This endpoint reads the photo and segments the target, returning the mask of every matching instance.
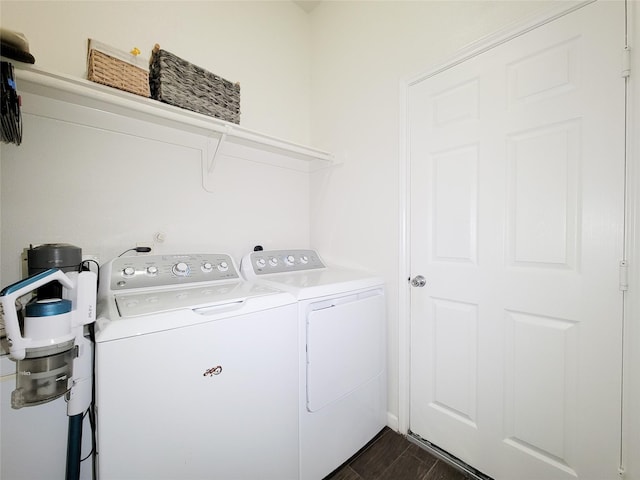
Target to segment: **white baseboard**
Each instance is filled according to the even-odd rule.
[[[398,417],[395,415],[389,412],[387,412],[387,426],[393,430],[397,432],[399,428],[399,424]]]

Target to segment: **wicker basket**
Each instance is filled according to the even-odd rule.
[[[135,57],[135,55],[120,51],[94,40],[90,39],[88,54],[88,79],[95,82],[146,97],[150,97],[149,78],[148,68],[144,59]]]
[[[239,125],[240,117],[240,83],[233,83],[203,69],[171,53],[161,49],[156,45],[152,54],[149,71],[149,81],[152,98],[179,107],[234,123]]]

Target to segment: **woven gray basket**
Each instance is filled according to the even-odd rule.
[[[221,77],[207,71],[171,53],[161,49],[156,45],[152,54],[149,73],[149,84],[152,98],[176,106],[238,124],[240,120],[240,84],[231,82]]]

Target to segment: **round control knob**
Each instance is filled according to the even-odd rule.
[[[308,257],[305,255],[301,255],[300,259],[301,263],[305,264],[308,263]]]
[[[189,272],[189,268],[187,264],[184,262],[179,262],[172,267],[172,271],[175,275],[180,276],[187,276]]]
[[[228,268],[228,263],[224,261],[222,261],[218,266],[218,270],[222,272],[223,272],[227,271],[229,267]]]
[[[262,268],[266,266],[266,262],[264,258],[258,258],[260,259],[256,260],[256,265],[260,268]]]
[[[292,255],[288,255],[286,258],[286,263],[289,265],[293,265],[295,261],[295,257]]]
[[[135,268],[130,266],[129,267],[125,267],[122,272],[125,277],[130,277],[134,275],[135,273]]]
[[[148,266],[146,269],[146,273],[149,275],[154,276],[158,273],[158,269],[157,267],[152,265],[153,266]]]
[[[212,271],[213,270],[213,266],[211,262],[206,261],[206,262],[203,263],[201,267],[202,271],[207,273]]]
[[[269,260],[269,264],[274,267],[278,265],[278,259],[274,257],[271,257]]]

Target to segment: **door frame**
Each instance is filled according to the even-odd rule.
[[[407,435],[410,425],[410,343],[411,328],[410,287],[409,280],[412,275],[410,263],[410,218],[411,210],[408,98],[410,87],[487,51],[596,1],[588,0],[582,2],[562,4],[499,30],[468,45],[443,62],[415,75],[401,80],[399,88],[400,109],[399,130],[399,197],[398,342],[398,418],[389,417],[390,426]],[[634,406],[640,404],[640,295],[633,285],[640,282],[640,167],[633,152],[640,151],[640,135],[637,139],[628,132],[633,132],[640,116],[640,84],[632,74],[627,83],[626,156],[627,181],[626,190],[626,216],[625,243],[626,259],[632,259],[629,263],[629,289],[624,296],[624,329],[622,362],[623,366],[623,402],[621,466],[634,456],[626,453],[637,451],[640,447],[640,407]],[[640,10],[633,1],[627,1],[627,38],[630,45],[633,37],[633,25],[640,25]],[[637,465],[629,465],[627,472],[631,478],[640,478],[640,460]],[[632,50],[632,65],[640,65],[640,51]]]
[[[626,250],[629,266],[629,289],[625,294],[623,386],[623,426],[622,464],[626,471],[625,478],[640,479],[640,459],[637,454],[640,449],[640,289],[634,287],[640,283],[640,136],[632,134],[640,127],[640,78],[633,68],[627,84],[627,206]],[[640,48],[633,48],[637,41],[637,34],[640,29],[640,6],[637,1],[627,1],[627,42],[631,47],[631,66],[640,65]]]

